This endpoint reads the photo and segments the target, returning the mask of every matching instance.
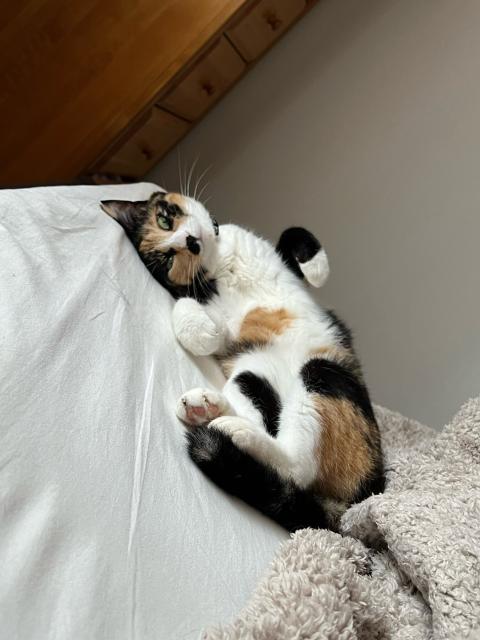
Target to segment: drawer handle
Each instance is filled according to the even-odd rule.
[[[140,149],[143,156],[144,156],[146,160],[152,160],[153,158],[153,154],[151,150],[146,147],[144,147]]]
[[[271,29],[271,30],[275,32],[276,31],[282,26],[282,20],[277,17],[274,12],[270,11],[264,14],[264,18],[266,22]]]
[[[207,82],[202,84],[201,88],[204,93],[209,97],[213,96],[215,92],[215,88],[211,83]]]

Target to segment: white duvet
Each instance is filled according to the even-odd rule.
[[[176,344],[170,322],[172,299],[145,270],[121,228],[98,208],[99,199],[144,199],[156,188],[152,185],[41,188],[0,192],[0,637],[5,640],[196,639],[204,626],[229,620],[244,604],[286,533],[242,504],[223,493],[204,478],[185,455],[182,427],[174,415],[175,400],[185,389],[206,384],[206,377],[219,376],[210,359],[193,359]]]

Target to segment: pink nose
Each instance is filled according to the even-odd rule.
[[[200,406],[194,406],[196,407],[192,407],[192,409],[193,413],[200,417],[203,417],[206,413],[206,409]]]

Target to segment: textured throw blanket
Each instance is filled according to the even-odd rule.
[[[209,640],[294,640],[306,639],[323,640],[380,639],[407,640],[480,638],[480,397],[465,404],[450,424],[439,434],[424,426],[381,408],[376,409],[383,436],[388,482],[384,495],[373,496],[348,510],[342,519],[343,536],[327,531],[306,529],[298,532],[281,548],[268,573],[239,617],[229,626],[208,630],[203,637]]]

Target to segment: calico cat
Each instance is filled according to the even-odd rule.
[[[275,250],[267,241],[236,225],[219,225],[200,202],[178,193],[155,192],[148,201],[135,202],[111,200],[100,203],[105,212],[121,224],[153,277],[177,299],[173,311],[173,327],[180,344],[194,355],[215,355],[227,379],[222,393],[211,389],[193,389],[179,398],[177,416],[191,428],[186,431],[189,457],[214,482],[228,492],[240,498],[291,531],[306,527],[337,529],[339,518],[348,505],[384,489],[384,476],[379,431],[349,330],[333,312],[321,309],[312,298],[302,279],[319,288],[328,276],[327,254],[313,235],[301,227],[284,230]]]

